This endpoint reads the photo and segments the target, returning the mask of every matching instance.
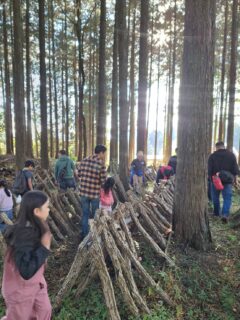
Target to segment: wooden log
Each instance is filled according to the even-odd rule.
[[[81,274],[80,279],[77,279],[78,286],[75,293],[75,297],[78,298],[81,296],[89,284],[97,277],[98,273],[96,269],[96,266],[94,262],[92,263],[91,263],[90,267],[91,268],[87,267],[89,271],[88,270],[87,275],[82,276]]]
[[[90,232],[86,238],[81,242],[79,246],[73,262],[67,276],[66,277],[61,288],[57,294],[54,304],[54,311],[58,311],[61,306],[62,302],[65,297],[70,291],[75,284],[77,279],[85,266],[88,262],[89,250],[88,244],[91,240],[91,234]]]
[[[105,246],[114,267],[116,281],[119,288],[122,293],[123,298],[131,314],[135,315],[135,316],[139,314],[139,311],[128,289],[128,287],[123,275],[123,272],[117,255],[110,243],[110,239],[111,235],[107,230],[107,228],[103,228],[103,237]]]
[[[117,187],[117,191],[119,199],[121,202],[125,202],[128,201],[128,197],[123,185],[118,175],[116,175],[115,177],[114,175],[115,185],[116,189]]]
[[[139,309],[145,313],[150,313],[145,300],[142,297],[139,292],[133,276],[132,271],[130,260],[127,257],[123,258],[122,254],[118,248],[114,239],[110,231],[106,231],[108,232],[108,243],[106,244],[114,255],[116,255],[120,264],[121,268],[129,286],[130,291],[131,295],[135,301],[135,303]],[[105,217],[106,221],[109,217]],[[105,230],[109,229],[106,226]]]
[[[165,253],[156,243],[153,239],[147,232],[143,227],[140,222],[136,216],[135,212],[134,212],[133,208],[130,203],[127,203],[127,205],[129,209],[129,211],[134,222],[138,229],[145,239],[150,245],[156,253],[159,256],[165,259],[170,266],[174,266],[174,263],[172,259],[167,255]]]
[[[51,217],[50,215],[48,218],[49,225],[52,231],[57,237],[60,240],[64,240],[65,238],[62,234],[52,218]]]
[[[53,219],[55,222],[65,234],[72,236],[74,236],[74,233],[59,213],[58,210],[56,210],[54,206],[50,203],[49,206],[50,210],[50,214]]]
[[[80,202],[80,198],[79,201],[77,200],[75,195],[73,191],[70,189],[68,189],[66,193],[66,197],[67,196],[70,203],[74,208],[77,215],[80,217],[82,216],[82,212]]]
[[[95,261],[98,272],[98,274],[100,278],[103,291],[107,308],[109,313],[109,316],[111,320],[121,320],[118,310],[116,302],[115,295],[112,282],[110,277],[106,266],[104,257],[101,246],[100,247],[99,241],[96,230],[95,223],[93,220],[91,224],[90,222],[90,229],[92,230],[93,242],[90,254],[93,260]]]
[[[5,212],[1,212],[0,214],[0,218],[5,224],[9,225],[13,225],[13,224],[12,220],[10,220]]]
[[[160,247],[164,250],[166,247],[166,240],[165,240],[160,232],[156,226],[152,221],[151,218],[152,218],[152,214],[150,212],[150,215],[147,214],[144,207],[143,207],[140,202],[138,205],[139,209],[139,212],[141,216],[144,220],[147,225],[156,238],[158,242]]]

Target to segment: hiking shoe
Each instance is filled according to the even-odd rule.
[[[222,217],[221,221],[222,219],[222,223],[227,224],[228,222],[228,218],[226,217]]]

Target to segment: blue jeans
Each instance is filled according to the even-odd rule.
[[[84,237],[88,234],[89,230],[89,226],[88,224],[89,218],[94,218],[96,210],[99,208],[99,198],[93,199],[83,196],[81,196],[81,201],[83,213],[82,222],[82,234]]]
[[[216,190],[216,189],[213,183],[211,185],[211,190],[212,200],[214,207],[214,215],[219,216],[220,214],[220,201],[219,196],[220,198],[220,193],[222,192],[223,201],[223,205],[221,213],[224,217],[228,217],[229,215],[232,202],[232,184],[228,184],[224,185],[224,189],[222,191]]]
[[[76,185],[75,180],[74,178],[64,178],[59,181],[60,189],[65,190],[66,192],[67,188],[73,188],[74,190],[76,189]]]
[[[5,223],[1,221],[1,212],[4,212],[10,220],[13,220],[13,213],[12,209],[10,210],[4,211],[0,211],[0,232],[4,231],[6,227],[6,224]]]

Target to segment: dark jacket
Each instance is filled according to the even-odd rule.
[[[208,160],[208,175],[211,180],[212,176],[219,172],[223,170],[226,171],[230,172],[233,176],[235,176],[239,174],[239,168],[236,159],[235,155],[233,153],[226,149],[220,149],[211,154]]]
[[[176,156],[171,156],[168,163],[168,166],[171,166],[173,169],[174,174],[176,174],[177,162],[177,156],[175,155]]]

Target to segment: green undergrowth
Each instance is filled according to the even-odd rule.
[[[160,261],[144,242],[139,238],[139,243],[142,261],[143,266],[160,285],[170,296],[177,305],[172,309],[163,304],[158,294],[154,289],[146,287],[136,274],[136,282],[142,294],[147,301],[148,305],[151,310],[151,315],[142,315],[138,317],[134,317],[130,315],[120,293],[118,288],[114,287],[116,294],[120,315],[122,320],[214,320],[240,320],[240,230],[233,230],[230,224],[222,224],[221,220],[216,218],[210,217],[210,222],[213,241],[213,248],[207,252],[198,252],[190,248],[184,252],[173,241],[169,249],[169,254],[174,260],[176,264],[176,268],[170,268],[166,266],[163,271],[163,261]],[[63,301],[61,311],[52,318],[55,320],[103,320],[108,319],[108,316],[100,281],[94,281],[84,292],[79,299],[74,297],[75,289],[73,289],[69,297]],[[239,197],[235,196],[233,210],[239,210]],[[3,315],[3,303],[1,299],[0,310],[0,315]],[[55,292],[52,288],[50,294],[52,301],[56,292]]]

